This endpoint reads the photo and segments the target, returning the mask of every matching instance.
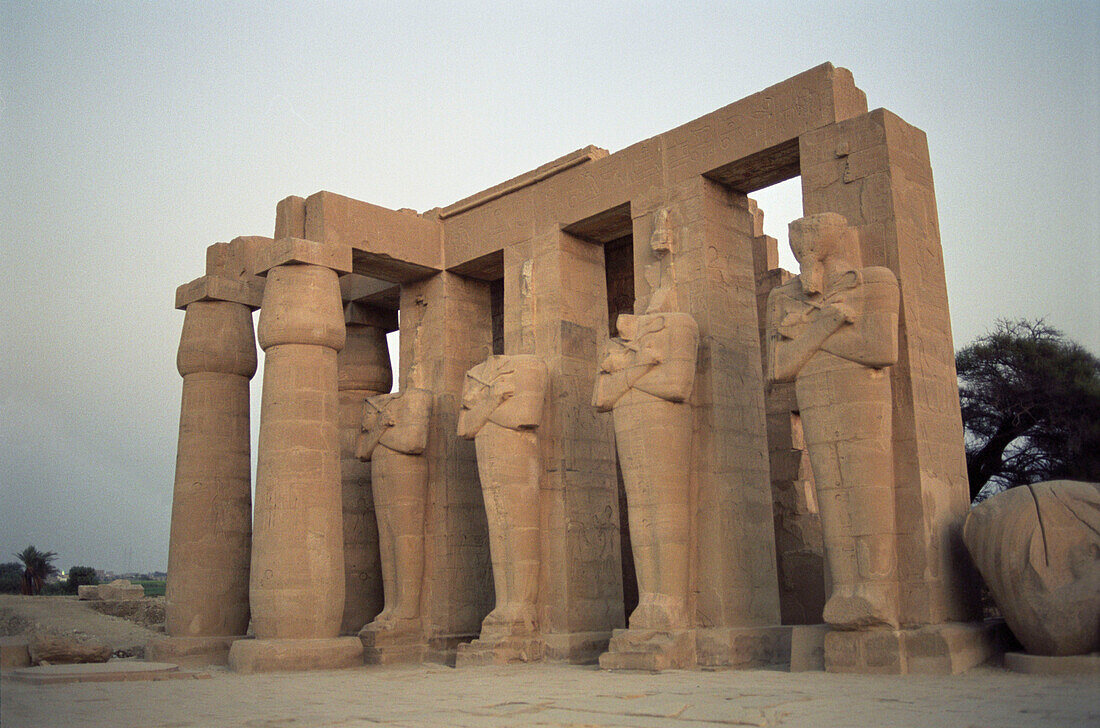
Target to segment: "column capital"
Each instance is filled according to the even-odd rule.
[[[348,245],[324,243],[292,237],[285,237],[258,245],[254,253],[254,275],[266,276],[272,268],[287,265],[315,265],[331,269],[340,273],[349,273],[353,271],[352,256],[352,248]]]

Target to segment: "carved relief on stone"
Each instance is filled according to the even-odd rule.
[[[620,315],[617,322],[619,337],[611,340],[598,373],[592,404],[600,411],[612,411],[618,453],[627,495],[629,527],[638,581],[639,604],[629,619],[630,629],[675,629],[689,626],[688,601],[690,512],[689,502],[692,426],[692,410],[687,401],[694,385],[699,334],[698,325],[688,313],[661,311],[671,300],[663,289],[654,294],[650,312],[642,315]]]
[[[431,392],[416,387],[401,392],[370,397],[365,402],[362,433],[357,446],[356,457],[372,462],[372,484],[378,528],[384,592],[384,609],[365,629],[370,631],[417,632],[422,629],[420,602],[424,568],[424,528],[428,478],[428,462],[423,455],[427,445],[433,398]]]
[[[790,223],[790,245],[800,265],[800,276],[770,292],[767,310],[767,381],[795,381],[796,394],[817,491],[832,591],[824,609],[824,620],[837,627],[899,626],[890,366],[898,360],[899,287],[893,272],[883,267],[861,267],[857,233],[841,215],[823,212]]]
[[[482,623],[482,639],[532,634],[536,632],[536,606],[540,560],[539,509],[540,455],[536,429],[541,421],[548,369],[540,358],[530,355],[495,355],[469,370],[466,375],[458,424],[458,436],[475,441],[479,474],[487,516],[496,600],[496,606]]]

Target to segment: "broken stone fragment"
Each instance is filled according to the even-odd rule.
[[[91,639],[81,640],[44,633],[36,633],[29,642],[30,659],[33,664],[65,664],[105,662],[111,657],[112,651],[110,645]]]
[[[1071,481],[1050,481],[1012,488],[986,500],[970,512],[964,525],[964,541],[1011,630],[1030,654],[1057,656],[1086,654],[1100,649],[1100,484]]]

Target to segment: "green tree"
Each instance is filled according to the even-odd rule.
[[[1045,480],[1061,478],[1100,481],[1100,359],[1041,320],[999,320],[992,331],[959,351],[956,357],[963,422],[967,434],[966,456],[971,498],[1008,488]]]
[[[95,585],[100,582],[93,567],[81,566],[74,566],[69,569],[67,579],[64,590],[66,594],[77,594],[79,585]]]
[[[0,563],[0,593],[13,594],[21,593],[22,575],[23,569],[22,565],[16,562]]]
[[[23,566],[21,593],[29,595],[36,595],[41,593],[46,578],[58,571],[52,562],[56,559],[56,552],[40,552],[31,544],[21,552],[15,555]]]

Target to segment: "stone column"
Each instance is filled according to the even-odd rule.
[[[397,327],[396,314],[357,303],[345,305],[346,344],[337,357],[340,417],[341,475],[343,494],[343,512],[345,579],[345,601],[341,633],[355,635],[382,610],[383,596],[377,526],[371,482],[371,465],[355,457],[356,443],[360,434],[364,403],[368,397],[389,392],[392,387],[392,375],[385,333]]]
[[[356,637],[339,637],[344,605],[343,517],[340,466],[337,354],[345,345],[345,331],[337,271],[351,271],[351,249],[286,237],[258,250],[257,270],[268,276],[258,328],[258,341],[266,353],[260,428],[250,593],[255,640],[237,641],[229,654],[230,667],[241,672],[295,669],[325,669],[362,664],[362,645]]]
[[[264,238],[239,238],[230,243],[218,243],[207,248],[207,275],[178,288],[175,307],[186,311],[177,362],[183,386],[169,550],[168,584],[166,598],[166,636],[152,640],[146,649],[150,658],[189,665],[225,664],[231,642],[244,636],[249,622],[248,586],[251,531],[251,477],[249,411],[249,382],[256,369],[257,361],[252,316],[262,297],[262,281],[251,275],[251,249]]]
[[[154,640],[148,648],[152,658],[194,665],[225,663],[231,642],[244,636],[249,622],[248,580],[251,533],[251,480],[249,410],[249,381],[256,371],[257,361],[251,310],[259,304],[259,288],[223,278],[213,283],[209,277],[180,288],[182,307],[186,312],[177,360],[183,386],[170,537],[166,615],[166,638]]]

